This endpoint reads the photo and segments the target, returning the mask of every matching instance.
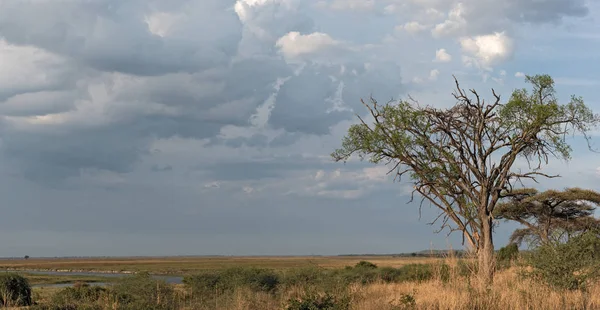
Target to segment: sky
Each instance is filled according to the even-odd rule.
[[[435,249],[461,248],[460,236],[434,232],[440,227],[429,224],[438,211],[409,202],[410,183],[392,181],[384,167],[356,161],[336,164],[328,155],[339,146],[347,128],[366,112],[359,99],[371,96],[381,101],[411,97],[422,103],[444,108],[453,104],[453,74],[465,88],[474,88],[489,99],[493,87],[506,101],[513,89],[525,87],[524,74],[549,74],[554,77],[559,98],[564,101],[577,93],[595,112],[600,112],[599,76],[600,3],[580,0],[322,0],[89,0],[0,0],[0,256],[193,255],[319,255],[354,253],[396,253]],[[540,181],[539,188],[561,188],[576,186],[600,190],[600,155],[588,151],[584,140],[574,138],[572,162],[552,161],[543,171],[562,174],[562,178]],[[497,247],[505,245],[514,225],[501,223],[495,235]]]

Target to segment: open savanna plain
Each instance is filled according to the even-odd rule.
[[[447,257],[441,258],[384,256],[298,256],[294,257],[198,257],[108,258],[0,259],[1,270],[12,270],[28,279],[33,286],[32,297],[33,305],[22,309],[70,310],[75,309],[265,309],[313,310],[324,309],[336,310],[349,309],[381,310],[416,309],[600,309],[600,285],[593,284],[585,290],[569,291],[556,290],[522,275],[527,268],[516,262],[501,266],[491,287],[481,287],[473,269],[474,261],[468,258]],[[87,275],[33,274],[33,270],[87,272]],[[150,275],[183,276],[183,284],[171,284]],[[122,277],[103,277],[101,273],[131,273]],[[76,283],[74,287],[52,287],[43,285],[52,284]],[[102,282],[105,286],[81,285],[85,283]]]
[[[235,267],[250,267],[276,269],[290,269],[308,267],[333,268],[342,268],[346,266],[352,266],[360,261],[367,260],[379,266],[386,267],[399,267],[409,264],[424,264],[433,262],[437,258],[387,256],[260,256],[232,257],[216,256],[204,257],[133,257],[111,258],[43,258],[17,259],[0,259],[0,270],[14,270],[23,271],[28,270],[106,272],[124,273],[145,271],[154,274],[166,274],[183,275],[194,272],[225,269]]]

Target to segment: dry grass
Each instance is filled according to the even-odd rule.
[[[443,261],[450,266],[450,279],[444,282],[439,274],[431,280],[423,282],[379,283],[364,285],[355,284],[331,293],[338,296],[348,296],[351,300],[350,310],[450,309],[487,309],[491,310],[518,309],[538,310],[555,309],[600,309],[600,283],[591,286],[586,293],[579,291],[557,291],[537,282],[520,276],[518,266],[498,272],[493,285],[487,290],[480,287],[473,277],[462,277],[458,274],[457,259],[449,258]],[[287,287],[275,294],[253,292],[247,288],[239,288],[234,293],[221,296],[209,296],[189,298],[192,294],[184,285],[177,285],[176,290],[180,305],[178,309],[221,309],[244,310],[262,309],[267,310],[285,309],[284,306],[290,298],[303,298],[307,292],[307,287]],[[197,266],[223,267],[240,266],[240,261],[245,266],[264,266],[272,268],[292,268],[307,263],[308,258],[219,258],[222,266],[212,261],[208,264],[205,258],[190,261]],[[316,260],[324,267],[337,267],[351,265],[361,260],[367,259],[381,266],[399,266],[409,263],[424,262],[424,259],[417,260],[401,258],[383,257],[322,258],[310,258]],[[35,289],[34,294],[37,301],[48,300],[55,290]],[[105,309],[111,309],[112,305],[107,304]],[[414,307],[410,306],[413,300]]]
[[[533,310],[552,309],[600,309],[600,285],[593,286],[586,294],[580,291],[566,292],[555,291],[539,283],[520,278],[514,269],[498,273],[493,286],[488,292],[482,292],[471,286],[467,280],[460,281],[456,279],[447,283],[436,280],[423,283],[376,284],[354,288],[355,302],[352,309],[373,310],[398,309],[400,305],[398,298],[405,294],[414,296],[416,304],[416,309],[499,309],[529,309]]]
[[[181,274],[199,271],[221,269],[232,267],[256,267],[278,269],[285,269],[312,266],[317,266],[325,268],[340,268],[349,265],[353,265],[362,260],[368,260],[380,266],[398,267],[413,263],[429,263],[437,260],[433,258],[423,258],[380,256],[299,256],[295,257],[179,257],[157,258],[108,258],[104,259],[94,258],[85,258],[69,259],[65,258],[49,259],[32,259],[0,260],[0,270],[6,269],[29,270],[57,270],[80,271],[101,271],[126,272],[147,271],[158,274]]]
[[[579,291],[556,291],[542,284],[519,276],[517,267],[499,272],[492,287],[488,291],[477,288],[476,281],[455,275],[447,282],[441,281],[439,278],[421,283],[410,282],[404,283],[379,283],[368,285],[351,285],[346,293],[352,298],[351,310],[392,310],[409,309],[440,310],[444,309],[453,310],[462,310],[483,309],[490,310],[521,309],[534,310],[563,309],[600,309],[600,284],[592,286],[587,293]],[[302,287],[289,289],[276,297],[268,294],[251,292],[242,288],[229,298],[220,299],[218,305],[211,305],[204,308],[188,308],[192,309],[222,309],[243,310],[260,309],[271,310],[280,309],[291,298],[301,297],[306,293]],[[402,299],[405,295],[414,298],[414,307]]]

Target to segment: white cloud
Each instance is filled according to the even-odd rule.
[[[326,173],[322,170],[319,170],[315,175],[314,179],[318,181],[324,178],[325,174]]]
[[[298,57],[312,54],[338,46],[342,43],[333,39],[328,34],[317,32],[305,35],[301,34],[298,32],[290,32],[277,40],[276,45],[280,50],[286,59],[293,59]]]
[[[61,69],[66,67],[66,59],[48,52],[42,49],[31,46],[14,45],[2,40],[0,35],[0,100],[2,100],[3,94],[15,94],[25,92],[49,89],[56,87],[61,81],[63,76],[67,70]]]
[[[434,69],[430,71],[429,80],[433,81],[437,80],[440,73],[439,70],[435,69]]]
[[[396,30],[399,31],[403,30],[411,34],[417,34],[422,32],[428,29],[430,27],[426,25],[424,25],[416,21],[412,21],[404,24],[405,25],[400,25],[396,27]]]
[[[271,112],[275,106],[276,101],[278,93],[280,89],[291,77],[284,78],[278,78],[274,84],[274,91],[261,106],[257,107],[256,113],[250,117],[250,122],[254,127],[263,128],[267,126]]]
[[[151,33],[160,37],[166,37],[170,31],[176,24],[181,17],[182,16],[169,13],[162,12],[158,12],[149,15],[145,17],[145,21],[147,24],[148,28]]]
[[[515,77],[525,77],[525,74],[522,72],[516,72],[515,75]]]
[[[209,189],[217,189],[221,187],[221,183],[217,181],[212,181],[214,182],[205,183],[203,187]]]
[[[475,65],[484,69],[488,69],[511,57],[514,51],[514,44],[512,38],[508,37],[504,32],[497,32],[493,34],[471,37],[465,37],[460,39],[460,42],[463,52],[467,54],[463,58],[464,62],[469,65]]]
[[[460,33],[465,30],[467,25],[467,21],[464,17],[467,11],[465,6],[462,2],[458,2],[448,13],[448,18],[443,22],[436,25],[431,31],[434,37],[439,37],[455,35]]]
[[[375,4],[375,0],[334,0],[329,7],[335,10],[350,10],[365,11],[372,10]]]
[[[416,84],[420,84],[424,82],[422,78],[418,77],[413,77],[411,81]]]
[[[439,62],[449,62],[452,60],[452,56],[446,51],[447,50],[443,48],[436,51],[436,56],[434,61]]]

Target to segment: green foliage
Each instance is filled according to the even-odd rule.
[[[173,288],[162,280],[153,279],[148,273],[143,273],[124,278],[111,287],[111,295],[115,297],[116,301],[120,306],[119,309],[127,310],[142,309],[154,310],[165,309],[172,309],[172,304],[174,300],[174,292]]]
[[[500,262],[504,262],[508,261],[509,262],[517,258],[519,254],[519,250],[518,245],[514,243],[511,243],[501,248],[497,253],[497,260]]]
[[[325,279],[326,270],[316,267],[305,267],[295,269],[287,270],[283,276],[282,283],[288,286],[300,286],[319,285],[323,283]]]
[[[529,264],[533,267],[533,271],[528,274],[536,279],[544,281],[548,284],[556,288],[573,290],[586,288],[586,284],[590,281],[600,278],[600,238],[597,231],[591,231],[575,237],[562,244],[548,244],[538,247],[528,258]]]
[[[239,287],[246,287],[257,292],[266,292],[271,293],[275,291],[280,283],[280,276],[272,270],[268,269],[252,268],[234,267],[218,272],[214,272],[188,276],[184,277],[184,283],[193,289],[193,291],[200,294],[204,294],[209,296],[218,293],[220,294],[227,291],[232,291]]]
[[[215,298],[224,294],[233,292],[239,288],[248,288],[256,292],[276,293],[282,287],[288,287],[298,286],[324,292],[334,292],[344,288],[351,284],[368,284],[380,281],[391,283],[395,283],[411,281],[424,281],[432,278],[437,270],[443,279],[449,278],[449,266],[443,264],[439,265],[425,264],[410,264],[398,268],[386,267],[379,268],[368,262],[360,262],[353,267],[349,266],[342,269],[325,269],[314,267],[308,267],[277,272],[268,269],[248,268],[234,268],[188,276],[184,277],[184,284],[189,287],[196,297],[207,299]]]
[[[344,296],[340,297],[329,294],[322,295],[310,295],[303,298],[290,299],[285,307],[286,310],[345,310],[350,309],[350,298]]]
[[[355,268],[376,269],[377,267],[377,265],[373,263],[366,261],[359,261],[355,266]]]
[[[2,273],[0,276],[0,304],[4,306],[28,306],[32,304],[31,295],[31,288],[27,279],[20,275],[12,273]]]
[[[577,188],[568,188],[563,191],[551,190],[540,192],[532,188],[523,188],[510,191],[503,194],[505,198],[497,207],[494,213],[496,218],[501,219],[515,221],[523,225],[523,228],[515,230],[511,236],[510,241],[518,245],[526,240],[532,246],[548,243],[561,243],[571,237],[592,229],[600,228],[600,221],[593,216],[594,211],[600,204],[600,193],[594,191]]]
[[[31,310],[101,310],[105,309],[100,305],[94,304],[43,304],[41,305],[36,305],[32,307],[28,308]]]
[[[107,289],[102,287],[96,286],[90,286],[86,284],[82,285],[76,285],[73,287],[68,287],[60,291],[53,296],[52,301],[53,304],[62,305],[66,305],[73,304],[75,305],[83,303],[91,303],[96,302],[106,293]]]
[[[394,302],[393,303],[393,309],[396,310],[405,310],[416,309],[417,304],[413,292],[413,294],[401,294],[401,295],[398,301]]]
[[[395,283],[411,281],[424,281],[432,278],[433,274],[433,266],[426,264],[410,264],[399,268],[384,267],[379,270],[379,277],[382,281],[390,283]]]

